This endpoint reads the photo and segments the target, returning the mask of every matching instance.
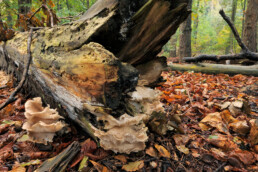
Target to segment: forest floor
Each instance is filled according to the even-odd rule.
[[[163,92],[161,99],[167,112],[166,120],[156,120],[161,127],[166,123],[170,124],[167,134],[163,136],[151,131],[148,133],[149,137],[145,150],[137,153],[125,154],[118,154],[98,148],[95,142],[84,136],[79,134],[73,126],[71,126],[71,132],[61,137],[56,135],[54,142],[47,146],[33,143],[28,140],[28,136],[21,128],[25,120],[24,113],[24,104],[27,98],[23,95],[18,95],[18,99],[0,112],[0,171],[34,171],[45,160],[57,155],[74,141],[79,141],[81,144],[81,151],[77,157],[67,166],[67,171],[78,171],[78,167],[83,171],[156,171],[160,172],[197,171],[258,171],[258,106],[258,77],[246,76],[240,75],[230,76],[222,74],[218,75],[211,75],[187,72],[183,73],[177,72],[164,72],[162,75],[166,82],[160,84],[157,88]],[[4,102],[8,97],[13,89],[12,79],[0,71],[0,103]],[[89,161],[86,161],[88,156]]]

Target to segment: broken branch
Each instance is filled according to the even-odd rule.
[[[15,101],[16,99],[15,97],[19,91],[20,91],[24,84],[27,78],[27,76],[30,64],[32,59],[31,52],[31,46],[33,30],[37,30],[39,28],[31,28],[30,30],[28,39],[27,44],[27,60],[22,76],[22,78],[18,85],[7,100],[3,103],[1,104],[0,109],[1,110],[7,106],[11,103]]]
[[[49,24],[51,24],[50,27],[53,27],[54,25],[53,13],[51,11],[47,6],[48,5],[42,4],[42,8],[43,6],[46,10],[47,8],[48,13],[49,11],[51,23]]]
[[[250,51],[247,47],[243,42],[240,37],[238,32],[234,25],[231,21],[229,17],[225,14],[224,10],[220,10],[220,14],[230,27],[234,35],[234,36],[242,50],[242,53],[230,55],[201,55],[194,57],[185,57],[182,59],[186,62],[198,62],[206,60],[209,60],[217,62],[223,60],[232,60],[247,59],[251,60],[258,61],[258,54]]]

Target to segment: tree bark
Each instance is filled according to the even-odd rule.
[[[191,14],[187,19],[182,25],[181,27],[182,33],[180,37],[179,48],[179,52],[180,62],[182,62],[182,58],[185,57],[190,57],[192,53],[191,52],[191,31],[192,33],[191,24]],[[192,8],[192,0],[190,0],[188,5],[188,9],[191,10]]]
[[[258,0],[248,0],[247,4],[247,8],[245,16],[244,32],[243,37],[243,41],[250,50],[254,52],[257,52],[257,27],[258,9],[257,11],[258,4]]]
[[[168,69],[166,70],[183,71],[181,72],[187,71],[191,71],[204,73],[211,74],[227,74],[232,75],[241,74],[245,75],[258,76],[258,65],[254,66],[248,66],[232,65],[214,64],[208,64],[203,63],[199,64],[177,64],[169,65]]]
[[[123,114],[126,94],[131,91],[136,87],[138,78],[138,71],[129,64],[136,65],[140,63],[148,62],[151,59],[155,59],[162,47],[176,30],[181,22],[189,15],[186,7],[187,1],[150,0],[146,4],[142,1],[134,0],[129,1],[125,0],[120,1],[116,0],[99,0],[84,14],[80,20],[63,25],[50,28],[44,28],[35,32],[34,33],[31,49],[33,60],[24,91],[33,96],[40,96],[46,104],[50,104],[52,108],[57,108],[61,114],[70,119],[95,138],[91,131],[90,122],[94,124],[96,116],[92,115],[87,108],[87,105],[93,105],[112,109],[112,115]],[[0,66],[6,70],[13,71],[19,80],[24,67],[24,57],[26,53],[28,35],[27,31],[22,33],[17,33],[13,39],[7,41],[6,48],[0,51]],[[157,15],[157,21],[152,19]],[[113,55],[116,54],[118,58]]]

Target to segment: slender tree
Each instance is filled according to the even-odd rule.
[[[181,29],[182,33],[180,37],[179,48],[179,52],[178,54],[180,58],[180,62],[181,62],[183,57],[191,57],[191,34],[192,30],[191,25],[191,15],[189,15],[189,16],[185,22],[181,25]],[[188,9],[191,10],[192,8],[192,4],[193,0],[190,0],[188,5]]]
[[[228,54],[229,52],[233,52],[234,50],[234,37],[232,31],[231,31],[228,42],[229,44],[226,49],[226,52],[224,53]],[[236,14],[237,8],[237,1],[239,0],[232,0],[232,7],[231,20],[234,25],[235,23]]]
[[[194,39],[194,44],[196,47],[197,39],[198,30],[199,20],[199,15],[197,15],[196,19],[193,25],[193,29],[194,33],[193,31]],[[196,11],[200,10],[199,9],[200,4],[200,0],[198,0],[197,3]]]
[[[30,11],[30,7],[32,2],[31,0],[18,0],[18,10],[20,14],[25,14],[29,12]]]
[[[243,13],[242,18],[243,16],[242,23],[242,28],[241,37],[243,38],[244,27],[245,19],[246,8],[246,4],[247,0],[244,0],[244,3],[243,1],[240,2],[243,2],[242,5],[242,9]]]
[[[258,9],[257,11],[258,4],[258,0],[248,0],[246,13],[245,18],[244,28],[243,39],[244,42],[249,49],[254,52],[257,52],[257,27]]]

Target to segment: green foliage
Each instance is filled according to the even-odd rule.
[[[232,0],[193,0],[192,12],[191,16],[192,20],[192,54],[193,56],[201,54],[225,54],[225,49],[229,46],[230,42],[229,39],[231,32],[230,28],[227,24],[219,14],[219,10],[223,9],[229,17],[231,17],[232,9]],[[242,25],[244,4],[244,0],[238,0],[236,15],[235,23],[234,23],[240,35],[242,31]],[[167,55],[175,47],[171,47],[171,42],[168,42],[163,49],[163,55]],[[236,41],[233,37],[233,50],[229,53],[239,53],[241,50]],[[179,43],[179,37],[178,37],[176,46],[178,51]]]
[[[97,0],[52,0],[52,1],[54,5],[52,8],[56,13],[58,17],[67,17],[76,16],[81,13],[85,12],[87,9],[89,3],[89,7],[93,5],[96,1]],[[0,1],[0,18],[2,21],[7,23],[9,27],[14,27],[16,23],[19,9],[18,0],[4,0]],[[40,6],[42,2],[40,1],[42,0],[32,0],[32,4],[24,4],[24,6],[30,7],[31,11],[33,12],[37,10]],[[71,20],[61,20],[61,23],[69,22]],[[35,16],[42,16],[42,12],[40,12]],[[51,7],[50,4],[46,4],[50,7]]]

